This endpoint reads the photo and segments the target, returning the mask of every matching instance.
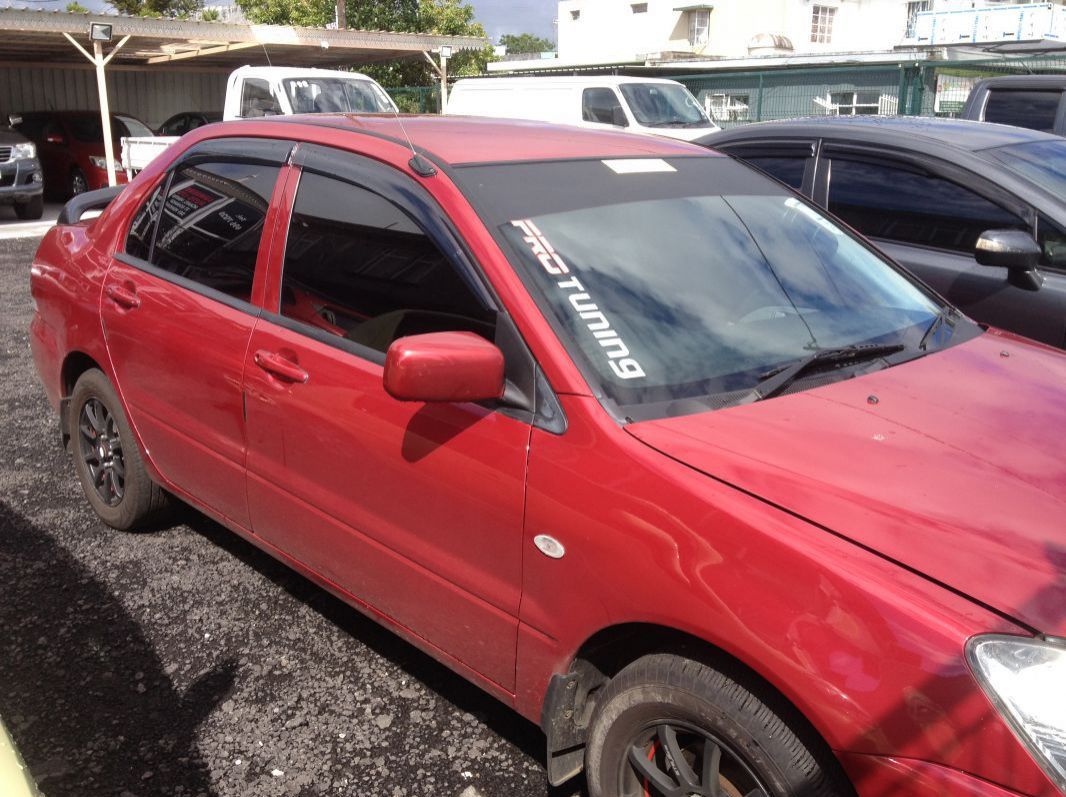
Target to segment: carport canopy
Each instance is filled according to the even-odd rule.
[[[488,42],[480,37],[309,28],[224,22],[216,22],[1,8],[0,13],[0,65],[39,66],[84,65],[84,58],[62,34],[66,33],[88,47],[88,33],[91,22],[113,25],[113,45],[129,35],[129,41],[117,52],[107,66],[159,67],[174,66],[229,70],[250,62],[262,63],[267,59],[275,65],[330,68],[354,66],[421,55],[449,45],[454,51],[480,49]]]

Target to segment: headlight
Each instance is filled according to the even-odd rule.
[[[93,166],[99,169],[107,169],[107,162],[105,157],[101,156],[90,156],[89,159]]]
[[[1015,734],[1061,791],[1066,792],[1066,640],[1044,640],[1010,636],[989,635],[971,638],[967,646],[967,657],[977,679],[999,711],[1007,719]]]
[[[12,160],[35,158],[36,154],[36,145],[30,142],[15,144],[12,148]]]

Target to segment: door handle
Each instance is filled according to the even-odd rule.
[[[259,350],[254,353],[254,361],[259,368],[284,381],[305,384],[309,378],[309,374],[297,364],[281,355],[276,353],[263,350]]]
[[[140,301],[134,290],[126,288],[120,285],[112,284],[106,287],[105,291],[108,298],[116,304],[127,309],[134,309],[140,306]]]

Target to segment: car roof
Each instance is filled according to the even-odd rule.
[[[410,115],[307,114],[269,117],[269,121],[326,127],[351,133],[384,137],[403,143],[408,140],[443,163],[454,166],[484,163],[600,158],[703,156],[710,154],[706,149],[681,141],[653,136],[567,126],[531,121],[460,116]],[[218,132],[233,131],[246,121],[233,121],[216,128]]]
[[[913,150],[916,138],[929,145],[962,152],[974,152],[1002,146],[1043,141],[1063,141],[1058,136],[1024,128],[966,120],[920,117],[888,116],[821,116],[797,119],[757,123],[709,135],[699,140],[705,146],[782,136],[819,137],[832,137],[898,146]]]
[[[1045,88],[1055,88],[1066,89],[1066,75],[1011,75],[981,79],[974,88],[1008,88],[1021,89],[1030,87]]]
[[[369,76],[362,73],[307,67],[281,67],[245,65],[233,70],[230,75],[231,80],[234,76],[249,77],[261,77],[268,80],[305,77],[333,77],[340,78],[370,80]]]
[[[625,84],[642,83],[671,84],[682,85],[678,81],[664,78],[608,75],[599,75],[577,76],[562,75],[558,76],[487,77],[473,78],[464,78],[457,81],[455,85],[488,85],[497,84],[510,86],[515,85],[542,85],[549,84],[583,86],[617,86]]]

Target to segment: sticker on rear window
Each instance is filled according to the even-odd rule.
[[[641,158],[637,159],[623,159],[603,160],[602,163],[619,175],[630,174],[665,173],[676,172],[675,168],[662,159],[650,159]]]
[[[595,339],[606,355],[612,372],[621,380],[637,379],[647,377],[644,369],[636,359],[630,356],[631,352],[605,314],[593,300],[577,277],[572,275],[569,267],[534,222],[530,219],[511,221],[511,225],[519,229],[532,254],[541,264],[546,272],[555,282],[556,287],[566,296],[570,310],[581,319],[582,324]]]

